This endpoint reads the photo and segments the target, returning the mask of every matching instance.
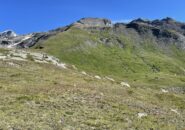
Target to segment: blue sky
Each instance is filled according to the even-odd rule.
[[[0,0],[0,31],[5,31],[3,30],[11,29],[15,31],[20,34],[35,32],[46,31],[52,29],[69,24],[83,17],[98,17],[102,18],[102,17],[110,19],[114,21],[126,21],[137,18],[142,17],[140,18],[155,19],[160,19],[168,16],[181,21],[185,21],[185,0]]]

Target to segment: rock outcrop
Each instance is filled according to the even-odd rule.
[[[78,27],[81,28],[87,28],[98,27],[102,28],[103,27],[111,27],[112,25],[112,24],[111,20],[106,19],[94,18],[83,18],[78,21],[72,24],[72,26]]]
[[[0,33],[0,45],[1,47],[14,48],[16,47],[27,48],[32,46],[40,40],[42,39],[46,39],[48,36],[48,34],[46,33],[36,33],[25,35],[17,35],[15,32],[11,31],[6,31],[2,33]]]
[[[29,48],[33,46],[40,41],[45,40],[46,40],[50,37],[57,34],[58,33],[65,31],[66,27],[64,28],[59,28],[55,30],[52,30],[48,32],[34,33],[29,34],[25,35],[17,35],[15,32],[11,31],[7,31],[0,33],[0,47],[13,48]]]
[[[145,38],[151,39],[157,42],[159,46],[163,46],[165,43],[165,46],[171,45],[173,44],[179,48],[180,49],[185,49],[185,24],[174,20],[171,18],[166,18],[161,20],[157,20],[151,21],[143,19],[140,18],[140,19],[133,20],[133,21],[127,24],[118,23],[114,25],[114,29],[116,33],[117,32],[129,33],[129,37],[130,36],[136,37],[133,32],[136,32],[140,38],[140,40],[147,39]],[[129,31],[133,30],[132,31],[132,32]]]
[[[14,31],[10,30],[6,30],[8,31],[5,31],[1,33],[0,34],[0,38],[2,38],[7,39],[16,37],[17,35]]]

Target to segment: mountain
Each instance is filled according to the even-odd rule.
[[[34,33],[22,35],[17,34],[11,30],[0,33],[0,113],[0,129],[57,129],[55,130],[64,129],[68,130],[75,129],[102,130],[141,129],[153,130],[157,129],[166,130],[185,129],[185,63],[185,23],[179,22],[171,18],[165,18],[161,20],[149,20],[140,18],[127,23],[113,23],[109,20],[105,18],[82,18],[72,24],[45,32]]]
[[[20,36],[16,34],[12,31],[6,31],[0,34],[1,45],[8,45],[15,44],[11,46],[17,47],[21,47],[26,48],[34,46],[38,41],[46,39],[51,36],[55,35],[61,32],[66,31],[73,27],[87,29],[92,31],[93,30],[103,30],[107,29],[113,33],[117,34],[121,33],[126,36],[138,37],[141,39],[136,39],[138,43],[138,40],[143,41],[146,37],[149,39],[153,40],[158,43],[161,46],[167,42],[169,43],[167,44],[174,44],[180,49],[185,49],[185,23],[178,22],[172,19],[173,18],[167,18],[160,20],[156,20],[152,21],[146,20],[140,18],[133,21],[127,24],[123,23],[119,23],[113,24],[110,20],[106,19],[94,18],[83,18],[80,20],[68,26],[61,28],[56,29],[45,33],[36,33],[25,35]],[[26,41],[25,43],[23,42]]]
[[[135,20],[127,24],[121,23],[112,24],[110,20],[105,19],[89,18],[84,18],[70,25],[64,30],[60,31],[53,36],[46,40],[38,42],[35,46],[31,47],[39,51],[48,53],[55,56],[61,60],[66,62],[70,64],[73,64],[84,70],[91,72],[95,72],[94,71],[100,75],[111,75],[120,77],[124,77],[130,74],[134,73],[138,74],[145,73],[160,73],[164,72],[166,73],[184,75],[185,71],[184,72],[185,65],[184,67],[185,59],[184,60],[185,53],[184,49],[185,43],[184,36],[184,28],[183,30],[184,23],[177,22],[170,18],[160,20],[156,20],[152,21],[140,19]]]
[[[61,60],[67,62],[67,63],[76,65],[80,68],[87,71],[94,72],[94,71],[101,75],[108,74],[106,75],[123,76],[128,75],[128,73],[145,73],[152,72],[156,73],[161,72],[177,74],[184,75],[185,71],[184,67],[185,59],[184,60],[185,52],[185,23],[178,22],[171,18],[167,18],[160,20],[154,20],[152,21],[139,18],[139,19],[134,20],[127,24],[123,23],[117,23],[113,24],[110,20],[106,19],[94,18],[83,18],[65,27],[63,27],[46,32],[40,33],[34,33],[26,35],[17,35],[12,31],[13,36],[8,37],[0,36],[1,46],[12,48],[34,48],[39,51],[43,52],[48,53],[55,56]],[[8,32],[11,34],[11,31]]]

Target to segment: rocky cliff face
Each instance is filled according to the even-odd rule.
[[[110,20],[106,19],[92,18],[83,18],[73,24],[72,26],[84,28],[87,27],[85,28],[92,27],[101,27],[99,28],[106,27],[110,27],[112,24]]]
[[[44,39],[49,35],[46,33],[36,33],[25,35],[18,35],[14,32],[9,30],[10,31],[6,31],[2,33],[0,33],[0,46],[3,47],[12,48],[16,47],[20,47],[27,48],[32,46],[40,40],[43,39]]]
[[[127,25],[128,28],[132,28],[139,32],[140,34],[143,33],[147,33],[147,31],[152,31],[153,35],[157,37],[169,37],[167,38],[174,37],[175,39],[175,35],[178,35],[179,33],[183,35],[185,34],[185,29],[183,28],[185,25],[184,23],[177,22],[174,20],[170,18],[166,18],[166,19],[150,21],[139,19],[135,20],[128,24]]]
[[[132,39],[137,39],[136,42],[144,40],[147,38],[151,39],[158,43],[158,45],[165,46],[170,45],[174,45],[178,47],[180,49],[185,49],[185,23],[178,22],[171,18],[167,18],[160,20],[156,20],[152,21],[143,19],[137,19],[127,24],[121,23],[112,24],[111,20],[106,19],[92,18],[84,18],[68,26],[61,28],[56,29],[48,32],[42,33],[34,33],[26,35],[17,35],[15,32],[11,31],[6,31],[2,33],[0,33],[0,45],[4,47],[17,47],[26,48],[34,46],[36,44],[40,41],[45,40],[52,36],[57,34],[68,30],[72,27],[76,27],[82,29],[86,29],[90,31],[94,30],[98,30],[100,31],[106,29],[116,34],[121,34],[126,36],[128,35],[132,37],[134,38]]]
[[[16,32],[10,30],[0,33],[0,47],[13,48],[28,48],[33,46],[40,41],[46,40],[50,37],[58,33],[65,31],[66,28],[67,30],[67,27],[63,27],[65,28],[60,28],[53,30],[52,30],[48,32],[34,33],[23,35],[19,35],[15,33]]]
[[[16,33],[10,30],[6,30],[8,31],[5,31],[1,33],[0,32],[0,37],[5,39],[12,38],[16,37],[18,35]]]
[[[122,33],[128,32],[126,33],[133,31],[129,34],[134,36],[137,34],[138,37],[140,37],[140,40],[147,38],[151,39],[157,42],[160,47],[161,44],[161,46],[165,44],[166,45],[175,45],[180,49],[185,49],[185,24],[174,20],[171,18],[167,18],[160,20],[156,20],[152,21],[141,19],[137,19],[127,24],[118,23],[114,25],[114,28],[115,32],[124,32]],[[136,32],[136,34],[134,33],[133,32]]]

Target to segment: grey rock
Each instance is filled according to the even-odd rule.
[[[2,35],[0,37],[0,45],[4,47],[12,48],[16,47],[14,48],[18,47],[25,48],[33,46],[37,42],[41,39],[43,39],[47,37],[48,35],[44,33],[37,33],[25,35],[17,35],[11,32],[6,33],[8,34],[2,33]]]
[[[0,38],[4,39],[13,38],[17,36],[17,35],[14,31],[10,30],[6,30],[8,31],[5,31],[1,33],[0,34]]]
[[[105,26],[111,26],[111,21],[107,19],[93,18],[82,18],[81,20],[77,21],[77,23],[87,26],[93,26],[91,27],[96,26],[103,27],[103,26],[107,27]]]
[[[106,19],[102,18],[83,18],[74,23],[69,26],[83,29],[88,29],[90,31],[96,30],[100,30],[100,32],[103,28],[104,29],[108,27],[111,27],[112,25],[111,20]]]
[[[126,30],[127,30],[131,29],[137,32],[141,38],[142,39],[148,38],[153,39],[157,42],[159,46],[164,46],[175,45],[180,49],[185,49],[185,29],[185,24],[180,22],[175,21],[174,19],[170,18],[167,17],[167,18],[160,20],[148,21],[150,20],[137,19],[125,25],[123,25],[127,27],[123,29]],[[118,24],[117,26],[113,26],[118,28]]]
[[[46,40],[50,37],[57,34],[58,33],[62,31],[64,31],[60,28],[55,31],[53,30],[48,32],[36,33],[29,34],[25,35],[17,35],[13,33],[0,33],[0,47],[15,48],[29,48],[33,46],[40,41],[45,40]]]

